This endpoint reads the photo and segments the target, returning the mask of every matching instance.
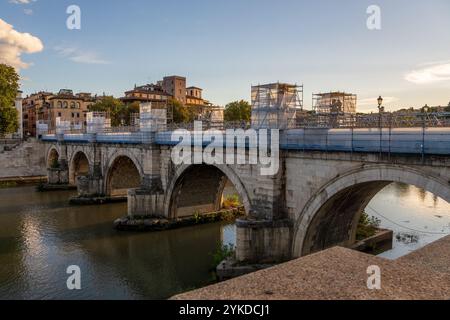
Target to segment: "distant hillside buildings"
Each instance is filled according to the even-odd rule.
[[[36,122],[41,121],[46,122],[50,127],[55,127],[56,123],[56,118],[58,117],[63,121],[68,121],[75,126],[82,126],[86,119],[86,113],[88,112],[89,106],[95,103],[96,99],[89,93],[80,93],[74,94],[72,90],[66,89],[61,89],[57,94],[46,92],[40,92],[30,95],[23,99],[23,130],[25,136],[36,136]]]
[[[172,98],[186,106],[198,106],[202,107],[207,106],[211,106],[211,103],[202,97],[202,89],[194,86],[187,87],[186,77],[178,76],[168,76],[159,81],[155,84],[148,84],[141,86],[137,86],[132,90],[125,92],[125,96],[119,99],[125,103],[140,102],[165,103]]]
[[[32,94],[23,99],[23,130],[24,136],[36,136],[37,123],[40,121],[45,123],[54,128],[58,117],[62,121],[68,121],[71,125],[75,127],[84,125],[86,121],[86,116],[90,106],[102,98],[101,96],[94,96],[90,93],[78,93],[74,94],[72,90],[66,89],[61,89],[58,93],[46,92],[43,91]],[[140,86],[136,86],[133,90],[126,91],[125,96],[120,99],[124,104],[149,102],[158,107],[166,107],[169,100],[173,99],[188,107],[197,107],[199,116],[213,108],[212,104],[207,100],[202,98],[203,89],[193,86],[187,87],[187,82],[185,77],[177,76],[168,76],[154,84],[148,84]]]

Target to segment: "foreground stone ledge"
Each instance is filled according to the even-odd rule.
[[[239,263],[235,258],[227,258],[218,265],[216,269],[216,274],[219,281],[227,280],[241,276],[277,265],[279,263],[255,263],[251,264],[245,263]],[[375,235],[359,241],[351,247],[351,249],[372,255],[377,255],[392,249],[393,239],[393,231],[385,229],[378,229]]]
[[[175,296],[171,299],[184,300],[356,300],[397,300],[450,299],[450,236],[449,236],[397,260],[389,260],[369,255],[349,249],[338,247],[333,248],[259,271],[200,289]],[[368,290],[367,285],[367,267],[377,265],[381,270],[381,290]]]

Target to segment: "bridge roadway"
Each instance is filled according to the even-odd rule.
[[[282,131],[280,137],[280,148],[287,150],[303,150],[357,152],[377,152],[390,153],[446,155],[450,154],[450,127],[432,127],[430,128],[382,128],[361,128],[327,129],[313,128],[293,129]],[[166,145],[173,146],[180,142],[172,139],[173,131],[159,132],[155,134],[137,131],[135,132],[98,133],[94,135],[85,133],[73,134],[64,134],[62,140],[67,142],[84,143],[94,142],[101,143],[128,144],[139,144],[154,143],[158,145]],[[51,142],[57,142],[57,135],[42,135],[42,141]],[[203,139],[203,145],[209,144],[208,139]]]

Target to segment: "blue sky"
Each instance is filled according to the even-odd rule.
[[[185,75],[188,79],[188,84],[203,87],[205,97],[215,103],[222,105],[237,99],[249,99],[251,84],[281,81],[305,84],[305,107],[311,106],[311,93],[332,90],[343,90],[358,94],[361,111],[375,110],[377,95],[384,95],[387,108],[447,104],[450,100],[450,0],[415,1],[399,0],[380,1],[352,0],[341,1],[329,0],[304,1],[298,0],[227,0],[166,0],[162,1],[136,0],[121,1],[117,0],[57,0],[0,0],[0,19],[20,33],[29,33],[41,41],[43,49],[20,55],[21,61],[31,65],[19,69],[25,94],[41,90],[56,91],[61,88],[120,96],[135,85],[156,81],[166,75]],[[381,8],[381,30],[371,31],[366,27],[367,7],[374,4]],[[81,9],[81,30],[66,29],[67,6],[77,4]],[[3,39],[0,31],[0,54]]]

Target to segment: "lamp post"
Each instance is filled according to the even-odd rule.
[[[428,117],[429,107],[427,104],[423,107],[422,112],[423,110],[422,115],[422,163],[424,163],[425,157],[425,141],[426,123]]]
[[[382,148],[382,113],[384,110],[383,106],[382,108],[383,99],[380,95],[379,98],[377,100],[378,104],[379,118],[379,123],[380,141],[380,156],[381,158]]]

